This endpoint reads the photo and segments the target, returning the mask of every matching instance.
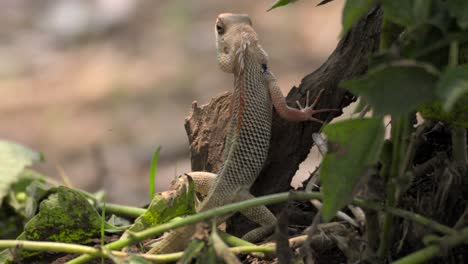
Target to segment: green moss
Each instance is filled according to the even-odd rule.
[[[100,217],[95,209],[82,194],[77,191],[62,186],[51,189],[47,198],[41,202],[39,211],[25,226],[23,235],[21,237],[24,239],[36,241],[49,241],[84,244],[88,243],[90,239],[99,236],[101,221]],[[19,250],[15,253],[20,257],[25,258],[36,255],[38,253]]]

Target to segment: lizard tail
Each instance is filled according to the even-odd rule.
[[[183,251],[187,245],[187,241],[190,241],[191,236],[194,234],[195,230],[193,226],[183,226],[185,227],[178,228],[166,233],[162,236],[160,241],[147,253],[150,254],[156,254],[171,253],[181,251]]]

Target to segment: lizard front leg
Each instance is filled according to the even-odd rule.
[[[194,182],[195,187],[195,191],[203,195],[207,195],[217,176],[217,174],[211,173],[210,172],[196,171],[197,172],[192,172],[184,173],[184,175],[189,176],[191,177]],[[172,184],[171,183],[172,188],[177,187]]]
[[[325,112],[331,112],[340,111],[337,109],[323,109],[315,110],[315,106],[316,106],[324,90],[322,89],[310,107],[309,105],[309,93],[307,93],[306,104],[304,108],[297,102],[300,109],[292,108],[287,105],[286,100],[281,91],[276,78],[271,71],[267,69],[265,64],[263,75],[265,79],[266,85],[269,91],[273,106],[281,117],[286,120],[291,121],[299,122],[304,121],[313,121],[323,123],[323,121],[312,116],[315,114]]]

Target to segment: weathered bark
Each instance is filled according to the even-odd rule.
[[[357,99],[351,93],[338,87],[340,82],[363,74],[367,68],[369,57],[378,48],[382,13],[381,8],[374,8],[341,40],[334,51],[320,68],[303,78],[299,87],[293,87],[287,97],[288,104],[294,106],[297,99],[304,104],[307,91],[313,99],[321,89],[325,89],[316,109],[331,108],[342,109]],[[256,196],[290,190],[290,183],[301,162],[306,158],[313,144],[311,134],[321,130],[322,125],[315,122],[292,123],[284,121],[275,113],[273,118],[272,135],[268,158],[260,175],[251,189],[252,193]],[[187,119],[185,125],[189,139],[191,151],[192,171],[203,170],[217,173],[222,164],[222,155],[228,119],[228,105],[231,93],[226,93],[214,99],[207,105],[200,107],[194,102],[193,111]],[[230,231],[238,235],[243,233],[240,229],[248,230],[251,226],[245,223],[246,219],[238,217],[234,217],[230,219],[231,225]],[[323,113],[316,116],[320,119],[329,121],[343,112],[334,112],[332,113]]]

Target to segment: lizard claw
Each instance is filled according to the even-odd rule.
[[[295,101],[298,106],[301,112],[305,114],[307,120],[312,121],[318,122],[323,124],[324,122],[323,121],[313,117],[312,116],[318,113],[328,112],[332,112],[341,111],[338,109],[323,109],[315,110],[315,107],[320,99],[322,95],[325,90],[321,89],[317,96],[311,105],[309,105],[309,91],[307,91],[306,98],[306,106],[304,107],[301,105],[299,101]]]

